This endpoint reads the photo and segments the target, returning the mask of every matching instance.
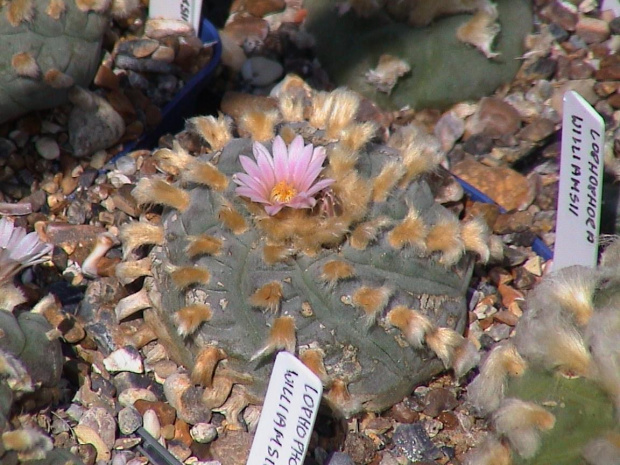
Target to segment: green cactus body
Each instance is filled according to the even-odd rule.
[[[0,36],[2,40],[2,53],[0,57],[0,123],[32,110],[48,108],[67,102],[67,90],[72,84],[88,87],[99,65],[101,42],[110,19],[107,11],[93,11],[83,6],[81,10],[74,1],[34,0],[30,2],[7,1],[0,8]]]
[[[446,107],[465,100],[476,100],[495,91],[502,84],[511,82],[520,67],[519,58],[523,55],[523,39],[531,31],[532,15],[528,0],[496,0],[501,30],[496,49],[501,55],[489,60],[479,51],[457,40],[456,30],[472,16],[453,16],[439,19],[427,27],[416,28],[381,17],[359,18],[352,11],[338,16],[332,0],[312,0],[303,4],[308,10],[307,27],[317,41],[316,51],[319,59],[333,80],[339,85],[345,85],[387,108],[398,109],[407,106],[414,108],[437,107]],[[405,61],[412,70],[399,79],[391,92],[380,91],[367,80],[366,73],[377,66],[382,55],[389,55]],[[407,5],[409,2],[390,2],[399,5]],[[426,3],[441,3],[435,0]]]
[[[469,464],[480,465],[491,463],[499,456],[511,457],[515,464],[594,465],[615,464],[620,456],[620,343],[620,313],[618,309],[618,251],[620,246],[617,242],[606,250],[603,260],[608,262],[595,269],[579,266],[564,268],[545,277],[527,297],[527,308],[517,326],[514,342],[492,351],[480,370],[480,375],[468,386],[468,396],[473,405],[481,411],[488,414],[496,433],[505,443],[490,441],[472,453]],[[522,421],[506,421],[508,408],[513,407],[519,402],[519,408],[512,408],[511,413]]]
[[[416,385],[442,370],[442,364],[427,347],[442,351],[444,364],[450,368],[466,355],[454,353],[469,346],[460,334],[466,323],[465,291],[470,277],[472,256],[465,253],[458,220],[452,213],[436,203],[423,176],[406,177],[407,168],[399,151],[387,146],[365,143],[372,131],[350,153],[357,153],[352,167],[340,170],[337,159],[343,142],[329,135],[330,130],[329,116],[326,130],[319,130],[304,122],[290,122],[279,113],[275,118],[279,132],[290,139],[297,132],[316,145],[327,140],[328,165],[324,175],[336,179],[330,190],[338,206],[334,215],[320,214],[322,199],[314,209],[285,208],[273,217],[266,214],[262,206],[236,194],[230,177],[243,170],[238,156],[252,153],[252,139],[226,139],[226,143],[196,160],[180,156],[181,149],[159,151],[186,160],[181,179],[209,162],[226,181],[219,189],[184,181],[174,198],[188,197],[175,208],[165,208],[162,216],[163,242],[152,250],[153,278],[147,278],[146,285],[158,316],[150,322],[159,329],[160,337],[174,341],[168,347],[175,358],[190,368],[199,364],[207,347],[218,363],[212,380],[209,375],[205,397],[213,396],[219,384],[242,384],[249,401],[260,401],[265,392],[276,350],[284,349],[296,352],[304,361],[315,355],[320,361],[312,366],[330,389],[327,396],[342,413],[349,414],[362,410],[382,410],[401,400]],[[428,323],[428,346],[414,348],[386,317],[394,308],[416,310]],[[210,307],[210,318],[193,331],[181,330],[182,338],[175,327],[188,318],[182,314],[194,303]],[[429,250],[433,227],[452,227],[456,245],[449,252]],[[150,179],[142,179],[133,195],[142,203],[168,203]],[[416,233],[396,235],[396,231],[416,211],[420,220],[420,244],[403,246]],[[187,253],[196,238],[205,235],[220,245],[213,252],[196,255]],[[141,234],[139,224],[123,231],[126,253],[141,244],[132,237]],[[260,132],[247,122],[260,114],[249,112],[241,120],[240,128],[256,135]],[[276,332],[293,319],[296,332],[292,340]],[[384,193],[381,187],[393,167],[396,173]],[[192,121],[196,129],[201,123],[219,124],[211,117]],[[352,94],[338,91],[327,98],[350,99]],[[209,276],[192,278],[188,273],[197,270],[208,271]],[[343,134],[365,125],[351,120]],[[212,147],[217,145],[207,133],[217,131],[201,131]],[[226,353],[215,356],[214,347]]]
[[[554,465],[579,465],[583,463],[581,452],[586,444],[593,439],[600,437],[615,427],[614,407],[607,394],[595,383],[583,378],[568,378],[546,371],[528,370],[523,376],[511,382],[507,391],[508,397],[516,397],[545,406],[557,418],[553,429],[544,433],[541,447],[533,460],[515,459],[516,464]]]

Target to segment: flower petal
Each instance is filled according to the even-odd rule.
[[[235,190],[236,194],[241,196],[246,197],[255,202],[262,203],[271,203],[270,200],[261,195],[254,190],[248,187],[242,186],[244,187],[237,187]]]
[[[247,156],[242,155],[238,157],[242,166],[246,173],[252,177],[257,178],[261,178],[262,173],[259,167],[256,162]]]
[[[323,147],[318,147],[313,150],[312,157],[308,166],[302,178],[297,180],[299,183],[299,190],[308,190],[311,185],[316,179],[322,170],[323,168],[323,163],[326,157],[325,151]]]
[[[245,173],[236,173],[235,177],[232,180],[241,186],[244,186],[254,191],[256,194],[265,198],[269,198],[270,190],[263,185],[259,181]]]
[[[285,144],[283,140],[279,135],[274,140],[272,145],[274,165],[274,171],[275,175],[276,183],[283,180],[290,183],[288,161],[289,163],[289,158],[287,149]]]
[[[303,195],[299,195],[295,197],[288,202],[287,201],[287,206],[290,206],[292,208],[310,208],[314,207],[316,203],[316,199],[304,193]]]
[[[307,196],[312,196],[324,189],[328,187],[335,182],[335,180],[328,178],[327,179],[323,179],[319,181],[311,187],[305,192]]]
[[[262,144],[255,142],[253,145],[253,153],[256,159],[257,165],[260,171],[260,177],[262,182],[271,189],[276,183],[274,160],[269,152]]]
[[[303,186],[306,172],[309,166],[312,159],[313,148],[311,143],[303,148],[296,161],[296,164],[292,171],[292,183],[298,186],[301,190],[305,190],[308,186]]]
[[[271,216],[272,216],[278,213],[284,206],[285,205],[279,204],[273,204],[269,205],[265,205],[265,211]]]

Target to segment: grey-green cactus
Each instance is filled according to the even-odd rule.
[[[0,3],[0,34],[2,45],[0,56],[0,123],[30,111],[53,107],[67,102],[67,90],[75,84],[86,87],[90,84],[101,61],[101,43],[112,14],[123,13],[134,7],[135,1],[33,0],[5,0]]]
[[[560,270],[546,277],[528,297],[526,310],[516,329],[515,340],[493,350],[482,366],[480,374],[468,388],[469,399],[476,408],[489,417],[497,435],[505,444],[491,440],[470,455],[469,464],[516,463],[575,465],[585,463],[592,465],[616,464],[620,453],[620,313],[618,305],[618,242],[607,250],[602,266],[596,269],[576,266]]]
[[[422,131],[410,126],[395,134],[386,145],[369,143],[375,131],[372,124],[355,121],[359,98],[343,89],[329,94],[296,89],[292,79],[282,84],[278,110],[248,110],[239,119],[237,129],[245,138],[233,138],[225,118],[202,117],[191,120],[190,130],[204,137],[206,154],[195,158],[176,143],[173,148],[155,151],[161,169],[177,177],[174,185],[161,178],[142,178],[133,193],[140,204],[164,204],[161,224],[143,221],[126,225],[121,233],[126,257],[143,244],[156,244],[149,256],[152,266],[142,292],[122,300],[116,308],[119,319],[146,307],[145,317],[163,340],[174,358],[192,370],[192,381],[205,387],[203,400],[210,408],[222,408],[234,384],[247,402],[260,401],[265,392],[276,350],[293,351],[319,375],[328,388],[326,398],[342,413],[385,409],[402,399],[417,385],[447,367],[462,375],[476,362],[476,350],[461,334],[467,320],[465,294],[472,267],[471,249],[488,258],[486,226],[476,220],[462,224],[453,214],[435,202],[423,173],[436,167],[439,152]],[[314,150],[299,135],[320,154],[325,146],[327,162],[316,184],[331,184],[309,200],[294,196],[300,188],[293,179],[303,167],[291,168],[290,177],[271,179],[270,194],[262,201],[248,190],[244,168],[256,179],[258,175],[240,156],[274,151],[277,165],[280,154],[288,152],[282,139],[289,143],[288,156],[293,165],[301,150]],[[144,262],[128,260],[116,269],[119,278],[129,282],[134,274],[145,274]],[[267,159],[259,156],[257,170],[267,168]],[[299,201],[309,208],[292,208]]]
[[[531,31],[532,12],[528,0],[497,0],[498,21],[502,30],[493,44],[493,50],[500,54],[490,59],[470,45],[465,44],[457,38],[457,30],[472,17],[461,15],[442,18],[425,27],[414,27],[383,16],[360,17],[352,11],[338,15],[333,0],[311,0],[303,4],[308,10],[307,28],[316,39],[316,52],[321,63],[337,85],[345,85],[387,108],[398,109],[408,106],[413,108],[444,107],[470,99],[475,100],[492,93],[502,84],[511,82],[519,69],[525,36]],[[458,2],[472,7],[470,11],[490,2],[414,0],[393,2],[350,2],[366,6],[386,3],[391,13],[409,20],[413,24],[424,25],[436,14],[432,11],[438,4],[449,4],[453,11]],[[418,7],[407,8],[412,4],[430,4],[429,9],[419,13],[424,19],[419,22],[408,16]],[[385,75],[394,79],[381,79],[381,68],[386,69]],[[490,42],[485,53],[492,57]],[[493,31],[477,34],[477,37],[488,35]]]

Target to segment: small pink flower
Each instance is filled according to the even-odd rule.
[[[282,137],[278,136],[273,140],[273,157],[262,144],[255,142],[253,146],[255,161],[246,156],[240,156],[240,162],[246,173],[236,173],[233,177],[233,181],[239,185],[236,189],[236,193],[251,200],[265,205],[265,211],[270,215],[274,215],[286,206],[297,209],[314,207],[316,203],[315,195],[333,183],[334,179],[325,179],[317,180],[326,157],[325,150],[322,146],[314,148],[312,144],[305,145],[302,137],[297,135],[287,149]]]
[[[32,232],[27,234],[25,228],[17,227],[10,221],[3,217],[0,221],[0,284],[9,280],[22,269],[46,261],[53,248],[53,245],[41,242],[36,232]]]

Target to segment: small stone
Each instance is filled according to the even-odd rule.
[[[265,40],[269,32],[269,25],[264,19],[251,16],[247,16],[235,15],[225,26],[223,31],[225,32],[227,38],[231,39],[234,43],[240,46],[247,40],[262,42]]]
[[[253,437],[248,433],[241,431],[229,431],[224,436],[220,437],[210,445],[210,450],[213,458],[221,463],[221,465],[238,465],[246,462],[249,455]]]
[[[201,443],[209,443],[213,441],[217,436],[217,428],[211,424],[207,423],[198,423],[190,429],[190,433],[192,437],[196,442]]]
[[[159,401],[153,402],[145,400],[139,399],[134,403],[134,407],[143,415],[147,410],[153,410],[157,415],[160,422],[162,426],[174,424],[176,417],[176,413],[174,408],[167,404],[163,402]]]
[[[246,2],[246,9],[248,13],[254,16],[261,18],[269,14],[279,12],[285,9],[286,5],[285,0],[254,0],[252,1]]]
[[[523,140],[534,142],[539,142],[552,135],[555,131],[555,125],[553,121],[545,118],[535,118],[532,122],[519,131],[517,137]]]
[[[153,402],[157,402],[157,398],[155,394],[151,391],[147,389],[141,388],[128,388],[119,393],[118,397],[119,403],[124,406],[133,406],[137,400],[141,399]]]
[[[79,444],[85,444],[92,445],[96,451],[96,460],[107,462],[111,459],[111,447],[108,447],[96,430],[86,425],[78,424],[73,428],[73,432],[78,440]]]
[[[389,411],[392,416],[397,422],[407,424],[413,423],[419,420],[420,414],[412,409],[404,402],[400,402],[393,406]]]
[[[48,137],[40,137],[35,142],[35,147],[38,153],[44,158],[48,160],[52,160],[57,159],[60,155],[60,149],[57,142],[53,139]]]
[[[399,451],[412,462],[427,460],[434,460],[441,457],[441,452],[431,441],[424,427],[421,423],[417,422],[409,425],[401,425],[396,428],[393,435],[393,441]]]
[[[137,169],[136,164],[136,160],[132,157],[127,155],[117,159],[115,163],[116,168],[123,174],[127,176],[131,176],[136,173]]]
[[[586,44],[600,43],[609,38],[610,32],[609,24],[606,21],[586,16],[582,16],[579,20],[576,25],[575,31],[577,35],[583,39]]]
[[[505,339],[509,338],[512,328],[506,324],[501,323],[495,324],[490,327],[485,333],[487,335],[491,337],[494,341],[498,342]]]
[[[516,315],[509,311],[504,310],[497,312],[494,316],[494,320],[509,326],[513,327],[517,324],[519,319]]]
[[[464,132],[465,126],[463,119],[459,118],[453,111],[449,111],[444,113],[435,126],[434,133],[439,141],[443,151],[448,152],[462,136]]]
[[[68,125],[69,139],[70,144],[76,157],[83,157],[91,154],[99,150],[106,149],[116,143],[125,132],[125,125],[122,118],[106,100],[92,93],[78,87],[74,87],[69,92],[69,97],[74,106],[69,115]]]
[[[472,117],[467,120],[465,132],[470,135],[475,134],[483,134],[495,138],[513,134],[519,129],[521,123],[519,114],[512,106],[500,99],[495,97],[485,97],[480,102],[478,110]]]
[[[127,435],[134,433],[142,424],[142,416],[135,408],[131,407],[125,407],[121,409],[118,415],[118,420],[119,428],[122,434]]]
[[[166,399],[175,409],[179,418],[192,425],[203,422],[207,423],[211,418],[211,413],[202,400],[204,390],[194,386],[187,374],[178,373],[168,377],[164,383],[164,392]]]
[[[443,425],[443,428],[447,430],[453,430],[457,428],[460,424],[459,418],[454,412],[450,411],[444,411],[439,414],[437,418]]]
[[[175,53],[173,48],[163,45],[158,47],[152,55],[152,58],[156,60],[161,61],[165,63],[172,63],[175,58]]]
[[[105,89],[111,90],[115,90],[119,88],[119,78],[111,69],[111,68],[105,65],[101,65],[98,69],[97,73],[94,79],[94,84]]]
[[[550,21],[555,24],[556,24],[566,31],[574,31],[578,20],[578,12],[574,5],[566,2],[553,1],[540,12]]]
[[[493,142],[492,138],[486,135],[482,134],[474,134],[466,140],[463,145],[463,149],[468,153],[475,155],[483,155],[489,153],[493,147]]]
[[[535,276],[539,277],[542,276],[542,260],[540,256],[536,255],[537,256],[532,257],[526,261],[523,265],[524,269]]]
[[[506,234],[525,231],[531,227],[533,222],[533,216],[531,212],[527,211],[517,211],[515,212],[499,214],[493,226],[494,233],[499,234]]]
[[[244,79],[254,86],[261,87],[266,86],[273,83],[283,75],[283,67],[279,62],[259,56],[248,58],[244,64],[241,71]]]
[[[425,405],[423,413],[433,418],[438,416],[443,411],[454,409],[458,404],[455,394],[447,389],[443,388],[438,388],[430,391],[425,397],[424,401]]]
[[[194,34],[192,26],[185,21],[173,19],[158,19],[149,19],[146,21],[144,35],[153,39],[162,39],[169,36],[185,36]]]
[[[154,410],[148,409],[150,410],[146,410],[142,416],[142,420],[144,429],[152,436],[156,439],[159,439],[161,435],[161,425],[157,416]]]
[[[104,365],[107,370],[113,373],[124,371],[122,372],[144,373],[144,368],[142,359],[138,351],[134,347],[128,346],[116,350],[103,360]]]
[[[156,376],[162,380],[164,380],[178,371],[178,365],[171,360],[162,360],[156,362],[151,366]]]
[[[343,452],[356,464],[368,464],[373,460],[375,453],[375,447],[373,441],[365,435],[353,432],[349,432],[345,440]]]
[[[535,194],[535,186],[530,183],[527,178],[515,171],[507,167],[490,167],[478,162],[468,155],[453,165],[451,171],[457,176],[475,187],[507,210],[524,210],[533,202]]]
[[[347,454],[342,452],[333,452],[329,457],[325,463],[325,465],[355,465],[355,463],[351,457]],[[359,463],[361,462],[356,462]]]
[[[168,444],[168,451],[182,463],[186,463],[185,461],[192,455],[192,451],[190,447],[184,444],[176,442],[172,442]],[[203,465],[207,462],[195,462],[196,465]],[[215,464],[219,464],[219,462],[215,462]]]

